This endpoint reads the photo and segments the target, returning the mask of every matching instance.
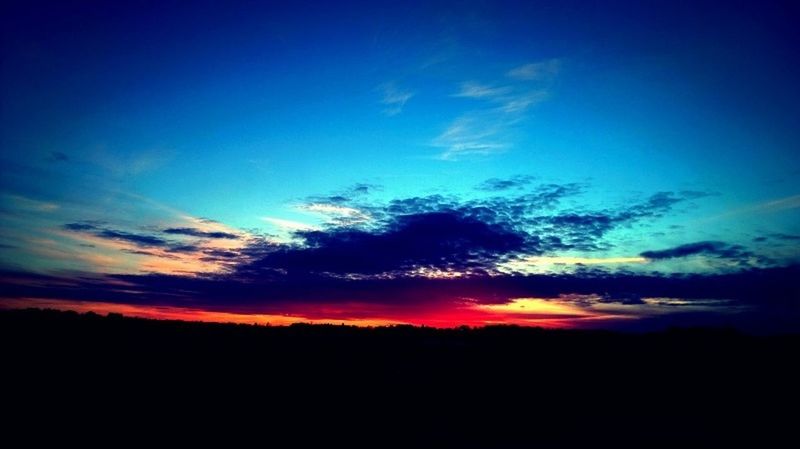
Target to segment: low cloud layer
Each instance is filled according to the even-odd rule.
[[[604,323],[615,327],[643,317],[650,320],[678,313],[706,314],[717,318],[756,310],[759,317],[799,315],[789,299],[799,295],[791,279],[798,274],[796,266],[782,266],[742,245],[709,240],[612,257],[606,254],[618,241],[609,237],[619,230],[646,229],[648,225],[703,200],[709,194],[695,191],[662,191],[610,207],[578,207],[574,199],[586,193],[590,186],[580,183],[533,183],[533,177],[521,175],[505,179],[492,178],[478,185],[479,198],[440,194],[378,200],[371,194],[381,190],[380,185],[358,184],[327,195],[309,197],[292,206],[297,211],[318,216],[320,226],[286,227],[287,241],[236,230],[210,220],[183,217],[183,225],[130,227],[95,221],[77,221],[60,225],[61,233],[80,242],[84,251],[104,250],[107,258],[114,258],[112,252],[145,259],[138,273],[112,274],[102,271],[76,276],[5,271],[3,301],[43,300],[119,304],[141,307],[187,307],[219,313],[264,314],[305,319],[336,319],[391,323],[404,322],[435,325],[476,324],[495,322],[541,325],[592,326]],[[690,274],[648,271],[648,267],[686,258],[725,262],[725,271]]]

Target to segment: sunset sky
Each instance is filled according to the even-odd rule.
[[[458,2],[41,1],[2,2],[0,21],[0,308],[44,307],[161,318],[282,324],[309,322],[446,326],[496,324],[646,330],[675,325],[728,325],[755,332],[800,330],[800,33],[798,4],[791,2],[553,2],[462,1]]]

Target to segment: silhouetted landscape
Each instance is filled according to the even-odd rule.
[[[256,422],[262,432],[305,427],[308,437],[355,442],[373,433],[414,446],[426,442],[494,447],[536,442],[555,445],[585,441],[627,441],[648,447],[669,442],[723,441],[753,435],[765,441],[789,434],[794,419],[790,411],[798,399],[797,335],[751,336],[726,329],[675,329],[659,333],[627,334],[604,331],[548,330],[510,326],[444,329],[404,326],[369,328],[333,325],[264,326],[167,321],[30,309],[0,312],[6,382],[22,394],[19,402],[12,402],[16,419],[96,420],[121,431],[134,426],[137,407],[145,407],[148,422],[221,422],[236,415],[244,428]],[[69,412],[78,403],[88,411],[79,417]],[[155,409],[147,404],[157,399],[161,405]],[[48,398],[47,407],[41,407],[40,397]]]

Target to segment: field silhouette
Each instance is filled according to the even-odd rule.
[[[92,422],[120,432],[145,431],[188,423],[196,431],[230,425],[241,427],[238,437],[250,435],[255,428],[265,432],[299,431],[298,441],[371,441],[368,435],[380,435],[381,441],[413,446],[433,444],[475,447],[518,447],[538,443],[547,447],[603,441],[625,442],[642,447],[757,437],[762,443],[789,433],[797,394],[797,335],[751,336],[724,329],[677,329],[659,333],[627,334],[602,331],[547,330],[509,326],[445,329],[404,326],[370,328],[330,325],[295,325],[283,327],[165,321],[32,309],[0,312],[0,327],[4,344],[5,385],[14,387],[7,406],[20,425]]]

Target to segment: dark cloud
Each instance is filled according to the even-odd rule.
[[[384,214],[394,215],[403,214],[426,213],[440,211],[456,211],[461,214],[491,223],[508,225],[514,227],[524,227],[535,223],[533,217],[557,206],[564,198],[576,195],[582,192],[584,188],[583,184],[573,183],[566,184],[546,184],[539,186],[529,193],[515,196],[498,196],[469,200],[462,200],[454,196],[434,195],[393,200],[385,206],[372,207],[373,214],[377,216]]]
[[[784,323],[792,323],[795,332],[800,326],[800,288],[796,281],[800,276],[800,265],[780,268],[754,269],[727,274],[678,276],[621,274],[569,275],[478,275],[455,279],[397,278],[377,278],[358,280],[313,275],[273,277],[264,276],[242,277],[242,273],[204,277],[193,277],[158,275],[117,275],[65,278],[13,272],[0,273],[3,283],[2,298],[52,298],[148,305],[166,305],[248,313],[284,313],[301,312],[312,315],[317,306],[358,303],[374,306],[373,311],[386,307],[408,308],[412,313],[419,313],[418,307],[461,307],[465,301],[480,304],[504,303],[513,298],[530,297],[559,299],[564,294],[600,296],[600,301],[640,306],[645,298],[677,298],[685,300],[685,305],[708,305],[710,300],[724,300],[725,311],[744,306],[760,316],[781,316]],[[683,303],[675,302],[669,307],[680,308]],[[767,326],[766,331],[777,331]]]
[[[99,229],[97,225],[89,223],[70,223],[62,226],[65,229],[72,231],[80,232],[87,231],[91,231]]]
[[[702,192],[659,192],[642,201],[619,208],[596,211],[554,211],[563,199],[581,193],[586,186],[572,183],[542,185],[523,195],[491,197],[464,201],[455,196],[433,195],[392,200],[387,204],[357,205],[377,219],[366,228],[335,227],[322,230],[297,232],[303,243],[289,247],[274,248],[240,267],[240,273],[327,274],[340,276],[353,275],[378,275],[401,276],[406,272],[422,269],[450,270],[465,273],[490,273],[496,271],[497,263],[525,256],[553,253],[566,250],[594,251],[611,247],[605,239],[607,233],[619,227],[632,225],[641,220],[657,218],[667,214],[679,203],[704,196]],[[738,251],[739,256],[750,255],[741,248],[729,247],[728,252]],[[720,246],[716,251],[720,257],[726,255]]]
[[[775,233],[770,236],[775,239],[787,241],[800,241],[800,235],[796,235],[781,233]]]
[[[348,188],[347,190],[352,196],[363,195],[367,195],[376,191],[381,191],[382,187],[376,184],[362,183],[356,183]]]
[[[715,241],[702,241],[682,245],[675,247],[662,250],[655,250],[642,252],[640,256],[653,260],[659,260],[686,257],[701,254],[719,258],[734,259],[740,259],[753,256],[753,254],[740,245],[730,245],[723,242]]]
[[[476,187],[477,190],[493,192],[503,191],[515,189],[520,189],[528,185],[535,179],[533,176],[525,175],[517,175],[507,179],[493,178],[488,179],[477,186]]]
[[[158,237],[148,235],[129,233],[129,232],[107,229],[96,231],[95,235],[99,237],[111,240],[123,241],[146,247],[166,247],[171,244],[167,241]]]
[[[702,192],[687,191],[683,192],[658,192],[641,202],[632,204],[616,209],[609,209],[598,211],[568,211],[550,215],[542,215],[532,219],[541,235],[555,236],[560,238],[565,249],[576,249],[584,251],[606,250],[612,246],[603,239],[607,233],[617,228],[630,226],[640,221],[656,219],[661,217],[672,211],[677,204],[709,195]]]
[[[175,244],[159,237],[151,235],[141,234],[118,230],[105,227],[101,224],[92,222],[82,222],[78,223],[71,223],[61,226],[65,229],[75,232],[90,234],[103,239],[128,242],[140,247],[147,248],[157,247],[164,248],[169,248],[177,244]]]
[[[594,210],[564,207],[565,200],[584,191],[584,184],[547,184],[528,188],[524,193],[499,195],[467,200],[452,195],[434,195],[397,199],[384,204],[362,200],[370,188],[357,195],[343,192],[341,204],[365,211],[374,219],[359,226],[344,226],[294,233],[298,243],[276,244],[265,236],[247,238],[244,248],[233,250],[204,248],[198,244],[166,240],[164,234],[206,238],[230,238],[192,228],[169,228],[156,235],[114,229],[102,222],[80,222],[63,225],[65,229],[137,245],[128,252],[164,257],[177,257],[179,252],[190,252],[226,267],[223,273],[190,276],[144,275],[112,275],[77,278],[36,279],[4,283],[1,297],[34,297],[189,307],[235,312],[300,313],[307,317],[322,305],[355,304],[408,309],[411,314],[419,312],[414,307],[460,308],[465,304],[503,303],[511,299],[525,297],[561,299],[564,294],[578,295],[569,300],[588,308],[599,302],[649,307],[648,298],[677,298],[701,301],[724,299],[739,305],[776,312],[770,315],[799,317],[797,283],[800,267],[750,269],[744,264],[737,273],[683,276],[610,271],[595,267],[580,267],[569,274],[528,275],[499,272],[496,264],[525,256],[550,254],[572,249],[591,251],[610,246],[606,235],[618,228],[633,226],[665,215],[691,200],[705,196],[700,192],[662,192],[619,207]],[[703,254],[737,261],[754,256],[741,246],[709,241],[641,253],[645,257],[656,260]],[[432,270],[457,271],[462,277],[455,279],[432,279],[424,276]],[[670,307],[681,308],[681,301],[672,301]]]
[[[194,253],[200,251],[201,248],[195,245],[192,245],[188,244],[186,245],[182,245],[174,246],[170,247],[168,251],[170,252],[187,253]]]
[[[512,229],[478,220],[455,211],[398,215],[383,228],[375,231],[348,229],[300,232],[295,234],[305,239],[304,245],[274,251],[257,261],[243,267],[242,271],[284,270],[291,273],[374,274],[419,268],[455,269],[460,271],[483,270],[500,258],[526,249],[527,236]]]
[[[622,222],[645,218],[655,218],[660,217],[671,211],[676,204],[683,202],[703,198],[712,194],[708,193],[695,191],[682,191],[680,192],[659,192],[652,195],[644,202],[630,206],[618,212],[615,217],[617,221]]]
[[[242,253],[235,251],[230,250],[212,249],[206,249],[202,252],[210,258],[217,259],[233,259],[241,256]]]
[[[376,184],[364,183],[356,183],[332,194],[324,195],[315,195],[308,197],[303,200],[304,202],[313,203],[335,204],[339,205],[356,201],[373,193],[382,190],[382,186]]]
[[[108,240],[122,241],[136,245],[140,250],[122,249],[127,253],[157,257],[174,258],[168,254],[158,254],[148,250],[159,247],[169,253],[192,253],[207,252],[202,246],[179,241],[168,240],[159,236],[125,231],[109,228],[102,223],[92,222],[79,222],[62,225],[63,228],[71,231],[84,233]],[[193,228],[168,228],[161,232],[169,235],[182,235],[201,238],[220,239],[239,239],[240,237],[231,233],[219,232],[208,232]],[[251,259],[245,253],[236,253],[242,263]],[[220,255],[204,254],[208,257],[215,258]],[[254,239],[253,244],[257,244]]]
[[[61,227],[71,231],[91,234],[98,237],[110,240],[124,241],[143,247],[168,247],[171,243],[156,236],[134,233],[106,228],[100,224],[93,222],[68,223]]]
[[[249,239],[244,249],[211,254],[195,244],[168,240],[159,235],[117,230],[97,222],[68,223],[64,228],[77,232],[89,233],[98,237],[132,243],[144,250],[158,246],[172,253],[201,252],[204,260],[224,262],[228,266],[236,265],[240,273],[298,274],[321,273],[336,276],[359,275],[403,275],[405,271],[432,269],[457,271],[464,273],[486,273],[496,271],[497,263],[525,256],[547,254],[567,250],[595,251],[611,247],[605,238],[607,233],[621,226],[629,226],[641,220],[659,217],[667,213],[678,203],[703,196],[700,192],[660,192],[642,201],[619,208],[594,211],[562,209],[561,203],[566,198],[580,194],[587,187],[580,183],[538,185],[525,193],[466,200],[450,195],[435,195],[397,199],[384,204],[355,202],[351,199],[356,192],[367,193],[372,186],[356,185],[347,189],[351,194],[343,205],[365,211],[373,220],[337,226],[333,225],[322,230],[295,232],[301,243],[277,245],[264,239]],[[189,227],[164,228],[161,234],[220,239],[242,238],[232,233],[206,231]],[[722,256],[722,248],[715,249]]]
[[[181,228],[172,228],[164,229],[162,232],[166,234],[182,235],[204,238],[221,239],[239,239],[239,236],[235,234],[217,231],[204,231],[194,228],[183,227]]]
[[[777,240],[783,242],[793,242],[800,241],[800,235],[796,235],[783,233],[773,233],[771,234],[755,237],[752,240],[755,242],[763,243],[771,240],[773,241]]]
[[[176,260],[178,257],[174,255],[166,254],[161,254],[146,250],[140,249],[122,249],[121,251],[129,254],[142,255],[146,256],[164,258]]]

